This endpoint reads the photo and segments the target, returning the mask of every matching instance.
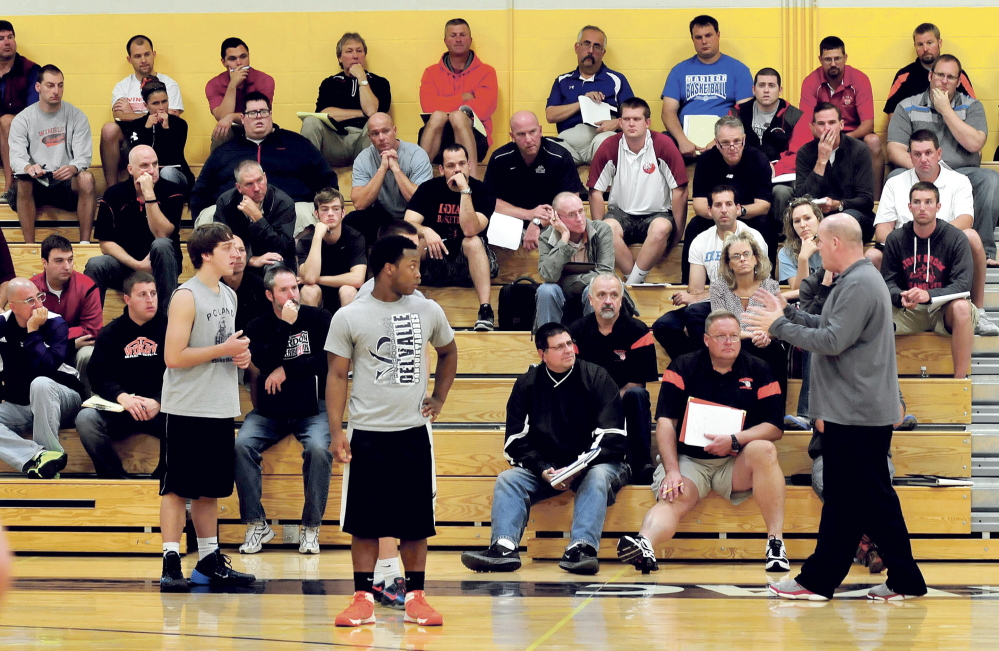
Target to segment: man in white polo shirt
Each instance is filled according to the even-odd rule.
[[[603,141],[593,158],[588,181],[591,219],[607,221],[614,233],[615,257],[617,266],[628,275],[627,284],[642,283],[653,266],[661,259],[674,232],[680,237],[686,220],[687,182],[686,169],[678,149],[669,136],[649,130],[651,111],[644,99],[633,97],[621,102],[620,124],[623,132]],[[632,256],[627,244],[643,242],[637,258]],[[610,188],[609,207],[605,207],[604,194]]]
[[[921,129],[911,133],[909,140],[909,154],[913,167],[889,179],[885,185],[875,218],[875,245],[865,255],[880,270],[885,240],[890,233],[914,219],[908,205],[911,187],[918,182],[931,182],[939,189],[941,207],[936,217],[962,230],[969,240],[973,262],[973,276],[970,298],[980,312],[980,318],[974,334],[985,336],[999,336],[999,327],[987,318],[983,309],[986,266],[986,255],[981,238],[974,228],[974,203],[971,183],[967,176],[953,170],[942,161],[942,150],[937,137],[932,131]]]

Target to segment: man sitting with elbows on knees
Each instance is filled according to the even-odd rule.
[[[480,572],[517,570],[521,567],[518,546],[528,521],[530,505],[571,488],[576,493],[570,541],[559,564],[562,569],[577,574],[596,574],[599,569],[597,555],[607,507],[614,503],[616,494],[628,481],[627,450],[622,405],[617,385],[602,367],[577,359],[573,340],[565,327],[557,323],[546,323],[537,330],[536,338],[541,364],[533,365],[516,382],[508,402],[504,456],[514,467],[501,473],[497,479],[493,495],[491,547],[481,552],[464,552],[460,560],[467,568]],[[550,482],[557,472],[596,447],[600,450],[581,473],[554,485]]]
[[[760,508],[769,536],[766,548],[766,571],[786,571],[790,568],[782,539],[785,496],[785,483],[773,442],[782,438],[784,397],[767,364],[741,351],[739,320],[727,310],[715,310],[707,316],[704,341],[707,348],[674,359],[663,376],[656,413],[656,438],[660,461],[652,486],[658,501],[647,513],[638,534],[622,536],[618,544],[618,557],[646,573],[658,569],[655,549],[673,537],[682,519],[712,490],[736,506],[752,494]],[[679,442],[689,398],[704,400],[745,411],[742,431],[735,434],[703,434],[711,443],[702,448]]]
[[[344,213],[344,199],[340,192],[332,188],[325,188],[317,194],[314,200],[316,224],[305,229],[296,241],[296,252],[299,264],[302,304],[323,307],[331,314],[352,302],[365,279],[367,264],[364,238],[359,232],[343,223]]]
[[[932,183],[919,182],[911,187],[909,208],[914,220],[893,231],[887,237],[881,271],[890,293],[893,306],[892,314],[896,335],[930,331],[945,336],[950,336],[955,378],[966,378],[970,372],[973,338],[979,311],[969,299],[951,300],[935,309],[930,303],[934,298],[970,291],[972,276],[972,256],[968,239],[954,226],[936,217],[941,207],[939,190]]]

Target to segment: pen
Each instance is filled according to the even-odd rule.
[[[663,492],[663,496],[664,495],[674,490],[684,486],[684,482],[680,482],[676,487],[670,488]]]

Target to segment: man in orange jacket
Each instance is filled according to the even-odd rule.
[[[482,161],[492,140],[492,115],[497,105],[498,84],[495,69],[479,60],[471,49],[472,39],[470,27],[464,19],[456,18],[445,23],[444,40],[447,50],[441,60],[424,71],[420,88],[420,100],[423,113],[430,114],[419,136],[419,144],[427,153],[431,160],[438,163],[441,150],[456,142],[468,149],[469,169],[472,176],[476,176],[476,163]],[[481,121],[483,132],[475,128],[474,116]]]

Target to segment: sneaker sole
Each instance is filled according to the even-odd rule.
[[[420,626],[443,626],[443,620],[437,621],[432,621],[428,620],[420,621],[419,618],[413,618],[406,614],[403,620],[405,623],[409,623],[416,624]]]
[[[256,545],[248,547],[245,544],[240,546],[239,551],[240,554],[254,554],[260,552],[262,549],[262,544],[269,542],[275,538],[275,532],[271,529]]]
[[[160,592],[167,593],[185,593],[190,592],[190,586],[186,579],[182,579],[183,583],[180,583],[180,580],[176,581],[162,582],[160,584]]]
[[[321,553],[319,547],[313,548],[305,548],[299,547],[299,553],[305,555],[313,555]]]
[[[790,564],[787,560],[780,561],[774,560],[776,561],[768,561],[766,564],[766,572],[786,572],[790,570]]]
[[[568,572],[581,575],[594,575],[598,573],[599,569],[599,563],[594,560],[592,561],[584,561],[577,563],[572,563],[560,562],[559,567]]]
[[[195,569],[192,574],[189,580],[191,584],[201,586],[206,585],[219,588],[234,587],[245,587],[251,585],[255,582],[256,578],[246,580],[242,579],[220,579],[207,576]]]
[[[35,469],[28,471],[28,476],[46,479],[58,478],[59,473],[65,468],[68,462],[68,456],[64,454],[61,458],[55,459]]]
[[[486,560],[473,556],[463,554],[461,558],[462,564],[467,568],[476,572],[512,572],[521,568],[523,562],[519,559],[506,559]]]
[[[404,596],[401,600],[393,598],[390,598],[383,596],[381,602],[382,605],[389,608],[400,610],[405,610],[405,601]]]
[[[792,600],[823,601],[828,601],[828,599],[824,596],[809,592],[797,592],[793,593],[789,592],[782,592],[775,589],[771,586],[768,586],[768,592],[772,595],[780,598]]]
[[[492,331],[496,328],[494,325],[477,322],[472,329],[475,331]]]
[[[373,613],[369,618],[356,620],[346,619],[340,620],[339,615],[334,624],[338,627],[354,627],[363,625],[374,624],[376,623],[376,617]]]

